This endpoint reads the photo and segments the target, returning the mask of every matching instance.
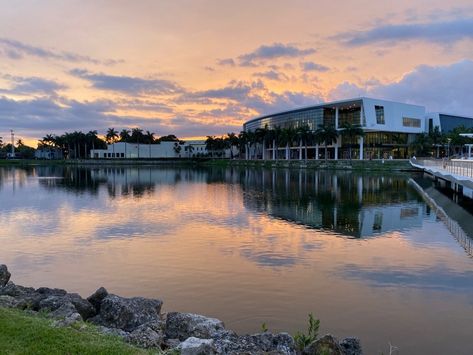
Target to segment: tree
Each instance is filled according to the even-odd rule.
[[[342,125],[342,129],[341,133],[342,137],[346,138],[348,142],[349,150],[349,159],[352,160],[352,147],[354,143],[352,143],[358,139],[358,138],[363,137],[364,137],[364,132],[360,125],[359,124],[355,124],[355,125],[348,122],[346,122]]]
[[[227,133],[227,138],[226,136],[225,140],[230,148],[230,152],[231,158],[232,160],[234,158],[233,151],[233,147],[237,147],[239,152],[240,150],[240,146],[239,148],[240,142],[239,138],[235,133],[231,132],[233,133]]]
[[[286,159],[289,160],[290,158],[290,148],[293,144],[297,136],[297,133],[295,129],[291,126],[281,129],[281,131],[280,140],[282,144],[285,144],[286,148]]]
[[[116,142],[119,137],[119,135],[117,131],[113,128],[108,128],[105,138],[107,143],[112,145],[113,152],[113,156],[115,156],[115,147],[114,143]]]
[[[336,129],[334,127],[328,126],[320,125],[316,132],[315,133],[315,138],[318,143],[322,143],[324,144],[325,152],[325,160],[327,160],[327,146],[331,144],[335,141],[336,141],[338,137],[338,133]]]
[[[130,131],[126,129],[124,129],[119,132],[120,142],[129,142],[131,137],[130,135]]]
[[[296,129],[296,136],[298,140],[299,138],[299,159],[302,159],[302,146],[304,143],[305,147],[305,160],[307,160],[308,152],[308,145],[313,142],[314,135],[312,131],[308,125],[304,125],[299,127]]]

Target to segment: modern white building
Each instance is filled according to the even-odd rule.
[[[361,97],[356,98],[320,104],[258,117],[245,123],[243,127],[244,131],[250,131],[254,132],[259,128],[266,128],[270,129],[308,126],[311,131],[315,131],[322,126],[335,128],[341,133],[345,123],[361,126],[365,134],[355,142],[349,142],[340,135],[336,141],[328,147],[328,157],[332,159],[348,158],[351,150],[352,158],[367,159],[408,158],[412,153],[409,149],[410,145],[415,139],[416,135],[433,129],[436,125],[443,131],[448,132],[455,126],[462,124],[468,127],[473,127],[473,118],[434,113],[426,114],[426,108],[421,106],[371,98]],[[273,142],[265,142],[264,146],[252,145],[246,153],[247,157],[259,159],[318,159],[323,157],[324,151],[323,145],[313,143],[305,150],[300,147],[281,147]]]

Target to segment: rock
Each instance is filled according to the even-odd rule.
[[[164,329],[165,323],[161,319],[160,321],[155,321],[141,325],[131,332],[125,339],[126,341],[135,345],[142,348],[160,348],[163,343],[164,339]]]
[[[97,313],[101,312],[100,311],[101,302],[102,302],[104,298],[108,295],[108,291],[103,287],[101,287],[95,291],[95,293],[88,297],[87,300],[89,302],[93,305]]]
[[[328,334],[314,341],[306,347],[303,351],[303,355],[345,355],[344,351],[339,344],[337,339],[331,335]]]
[[[163,344],[163,348],[166,349],[172,349],[177,347],[180,343],[179,339],[173,339],[165,338]]]
[[[11,296],[16,298],[21,297],[27,296],[31,296],[35,294],[35,290],[34,288],[19,286],[21,285],[16,285],[12,282],[10,280],[7,284],[2,287],[0,287],[0,295],[6,295]]]
[[[292,355],[296,354],[295,345],[293,338],[289,334],[285,333],[273,334],[268,332],[251,335],[245,335],[239,336],[234,333],[227,332],[215,339],[215,346],[218,354],[268,354],[285,354]]]
[[[11,276],[11,274],[8,270],[7,266],[3,264],[1,264],[0,267],[0,287],[6,286],[9,281]]]
[[[148,299],[140,297],[129,298],[125,298],[110,294],[102,300],[99,315],[89,320],[96,324],[112,328],[116,328],[131,332],[141,325],[147,323],[160,320],[160,312],[162,304],[162,300],[152,299]]]
[[[49,313],[48,315],[53,318],[66,318],[74,314],[78,313],[75,307],[72,303],[68,302],[66,302],[61,304],[58,308]],[[82,316],[81,319],[82,321]]]
[[[51,311],[55,311],[64,306],[64,310],[68,308],[70,303],[74,308],[74,312],[79,313],[84,320],[86,320],[95,315],[95,308],[87,301],[81,297],[77,294],[67,294],[64,296],[57,296],[53,295],[42,299],[39,302],[38,309],[41,310],[43,309]]]
[[[9,308],[15,308],[17,305],[17,301],[14,297],[6,295],[1,295],[0,298],[0,307]]]
[[[361,355],[363,354],[361,346],[360,339],[352,337],[347,338],[341,340],[343,341],[340,341],[340,345],[343,350],[345,355]]]
[[[115,328],[111,328],[103,326],[100,326],[96,329],[102,333],[108,335],[112,335],[124,338],[127,338],[129,335],[129,333],[124,331],[120,329]]]
[[[193,337],[189,337],[183,342],[178,345],[177,349],[179,350],[181,355],[209,355],[216,354],[216,350],[214,346],[214,341],[211,339],[201,339]]]
[[[43,295],[46,297],[49,296],[64,296],[68,293],[67,292],[66,290],[55,288],[41,287],[35,290],[36,293]]]
[[[76,312],[69,315],[62,319],[56,320],[57,321],[53,322],[53,326],[58,327],[67,327],[77,322],[82,321],[82,318],[80,314]]]
[[[84,320],[86,320],[96,315],[97,314],[95,309],[93,305],[88,301],[84,299],[79,295],[75,293],[69,293],[64,297],[68,300],[74,305],[77,310],[77,312],[81,315]]]
[[[188,313],[171,312],[167,314],[166,327],[166,337],[172,339],[178,339],[182,341],[190,337],[200,338],[205,339],[212,338],[225,331],[224,324],[222,321],[214,318],[210,318],[200,315]]]

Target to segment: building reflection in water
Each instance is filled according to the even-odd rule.
[[[97,168],[49,166],[16,170],[15,174],[23,179],[30,177],[39,178],[40,185],[47,189],[65,189],[71,193],[97,195],[100,189],[105,188],[110,198],[119,196],[137,198],[153,194],[157,185],[173,185],[181,183],[224,183],[236,185],[241,189],[244,205],[247,209],[311,228],[329,230],[339,234],[355,238],[367,237],[395,230],[402,230],[421,226],[423,215],[428,212],[422,199],[404,175],[384,175],[343,172],[280,169],[276,170],[205,168],[187,168],[117,167]],[[9,177],[8,172],[2,171],[0,182]]]

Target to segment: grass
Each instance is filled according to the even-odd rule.
[[[94,326],[84,323],[77,323],[76,327],[58,328],[52,327],[52,321],[43,315],[31,315],[20,310],[0,308],[0,354],[46,354],[50,355],[59,354],[105,354],[163,354],[160,350],[151,351],[137,348],[125,343],[123,340],[118,337],[101,334]]]

